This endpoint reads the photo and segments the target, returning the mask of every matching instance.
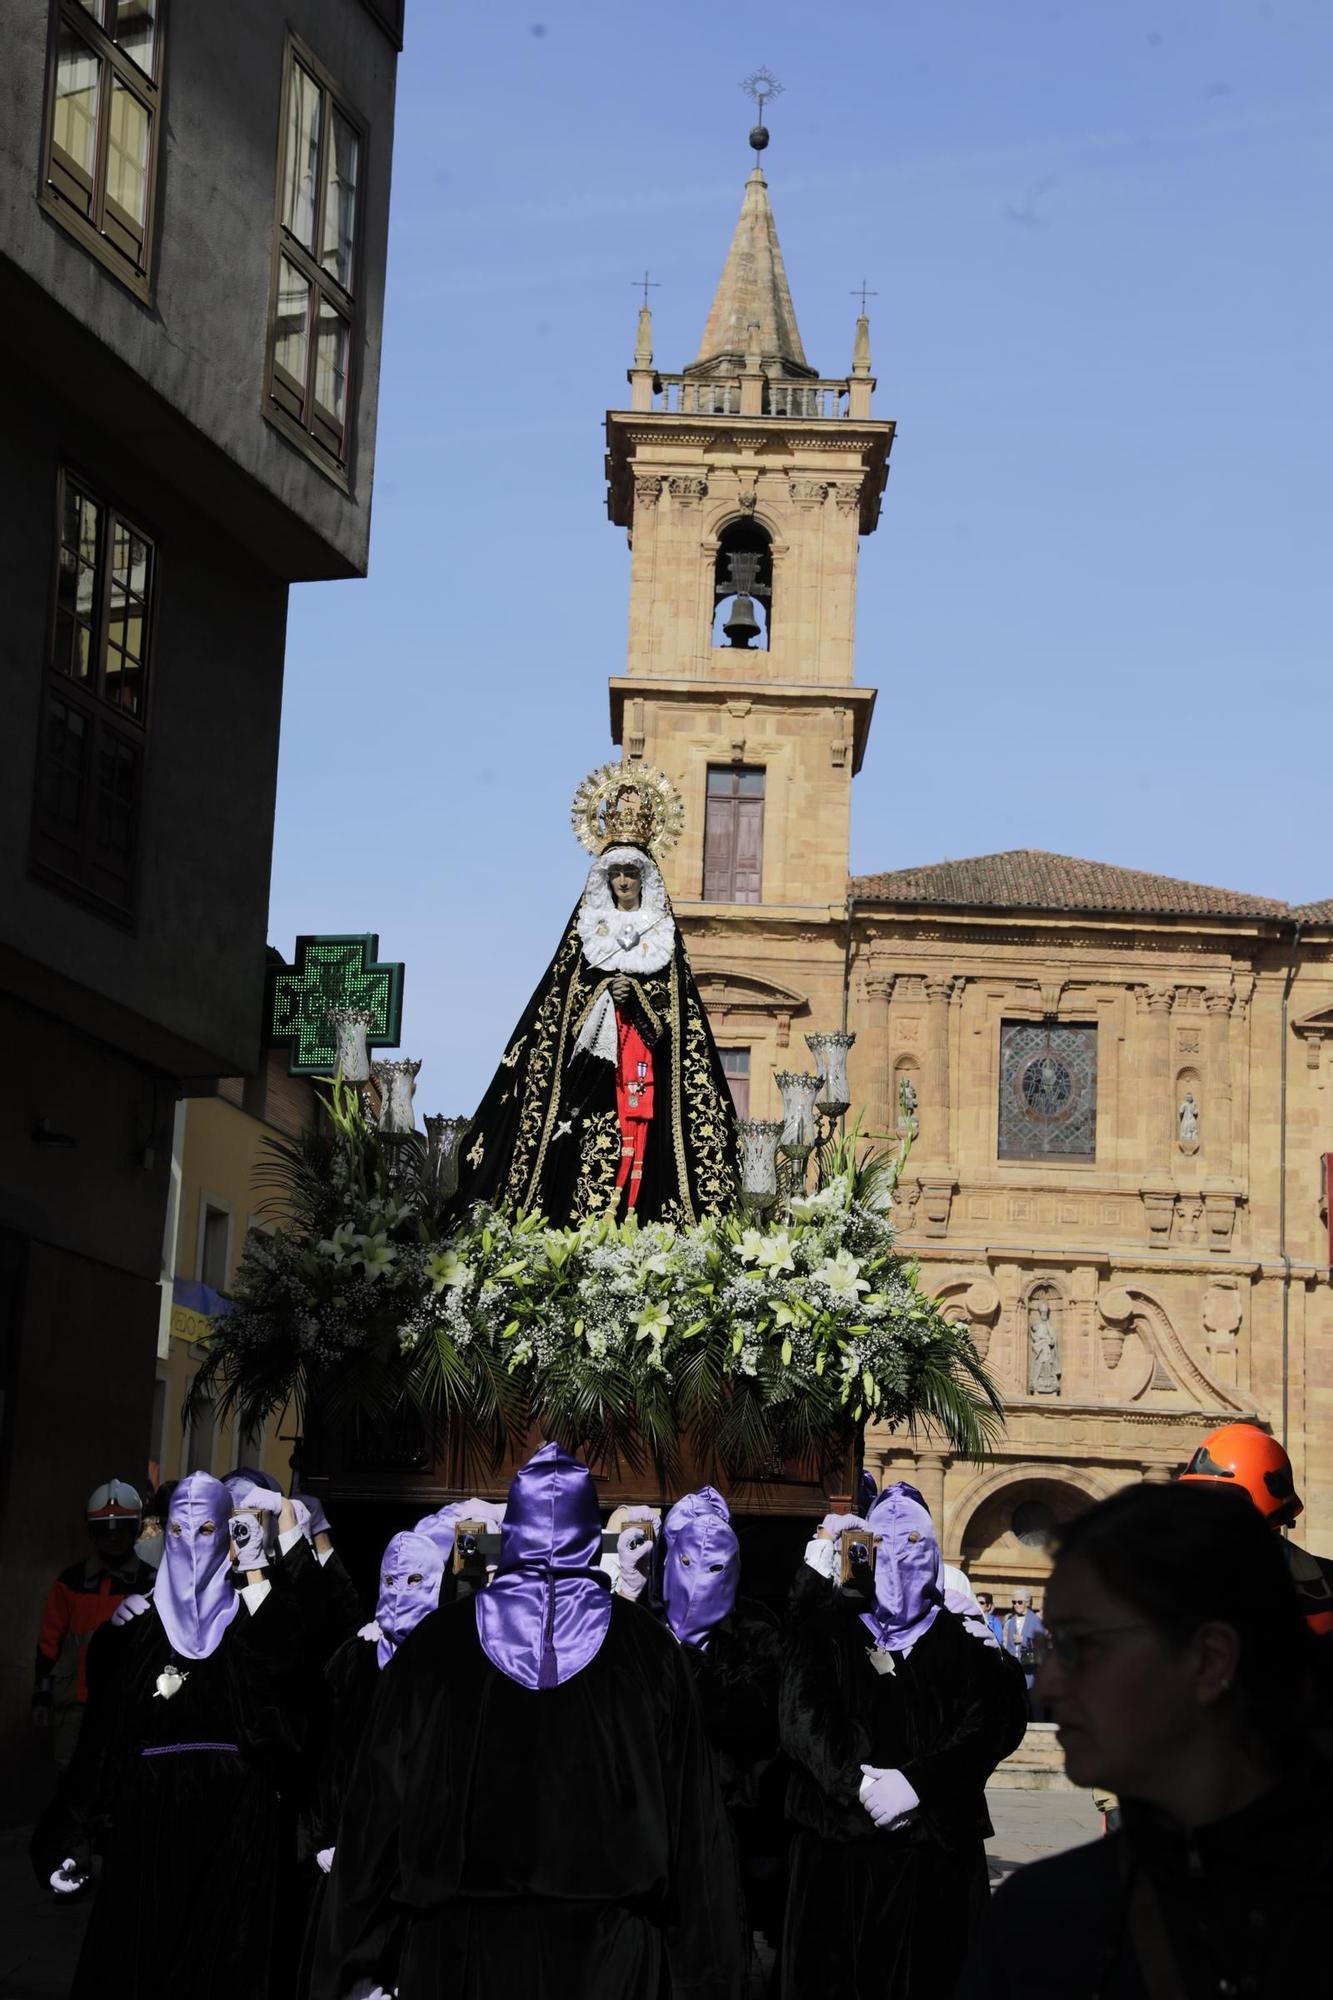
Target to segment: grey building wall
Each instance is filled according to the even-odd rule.
[[[215,482],[220,506],[246,507],[270,564],[291,579],[364,573],[367,560],[389,202],[396,50],[373,12],[353,0],[232,0],[224,7],[176,3],[167,14],[163,83],[165,137],[153,303],[140,302],[38,206],[48,17],[47,0],[9,0],[0,77],[0,264],[0,335],[42,373],[70,375],[141,431],[140,454],[160,471],[184,451],[189,471],[177,483]],[[369,130],[359,198],[361,335],[357,352],[350,498],[263,419],[284,48],[289,27],[326,66]]]
[[[131,453],[62,402],[13,377],[0,380],[0,520],[0,587],[8,614],[0,667],[9,779],[0,790],[0,982],[29,1001],[59,1011],[90,1033],[176,1075],[237,1074],[253,1068],[257,1052],[277,763],[287,587],[226,536],[187,498],[144,469]],[[157,538],[158,591],[150,662],[137,912],[129,928],[110,921],[28,873],[27,864],[54,575],[57,471],[71,461]]]

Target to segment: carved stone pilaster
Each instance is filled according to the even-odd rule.
[[[1175,1201],[1173,1189],[1141,1188],[1140,1193],[1144,1208],[1149,1244],[1153,1249],[1166,1249],[1169,1244]]]
[[[655,475],[636,475],[634,483],[634,487],[636,504],[656,505],[660,498],[663,487],[663,478]]]
[[[810,509],[823,505],[829,490],[827,483],[808,478],[792,479],[789,485],[790,498],[797,506]]]
[[[923,1214],[923,1234],[933,1237],[943,1237],[947,1235],[955,1186],[954,1181],[922,1179],[921,1188],[921,1202]]]
[[[1206,1238],[1209,1251],[1224,1254],[1231,1250],[1239,1201],[1239,1196],[1230,1192],[1204,1192],[1202,1199],[1206,1218]]]
[[[682,475],[670,477],[667,482],[670,495],[677,504],[690,505],[699,502],[706,494],[708,490],[707,480],[699,476]]]
[[[860,486],[844,483],[833,486],[832,490],[835,503],[840,513],[851,514],[859,511],[860,501]]]

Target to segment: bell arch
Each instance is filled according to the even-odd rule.
[[[773,538],[767,527],[752,514],[739,514],[724,521],[719,527],[713,564],[714,608],[711,642],[714,648],[767,651],[772,643],[773,585],[774,581]]]

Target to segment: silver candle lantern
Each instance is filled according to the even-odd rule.
[[[815,1107],[824,1082],[823,1076],[779,1071],[774,1078],[782,1095],[783,1125],[780,1142],[781,1151],[787,1159],[803,1164],[818,1141],[818,1130]]]
[[[746,1119],[738,1121],[742,1200],[751,1211],[762,1212],[774,1206],[778,1197],[778,1171],[777,1150],[784,1128],[782,1120]]]
[[[824,1088],[816,1107],[829,1119],[839,1118],[850,1106],[850,1094],[847,1076],[847,1053],[857,1037],[848,1031],[831,1031],[806,1034],[805,1041],[824,1080]]]
[[[416,1131],[413,1104],[416,1078],[423,1064],[420,1059],[376,1060],[371,1066],[372,1074],[381,1089],[381,1099],[378,1126],[380,1134],[391,1137],[407,1137]]]
[[[442,1198],[448,1199],[458,1191],[461,1143],[474,1124],[470,1117],[428,1114],[424,1121],[429,1149],[434,1169],[436,1188]]]
[[[359,1085],[368,1082],[371,1074],[368,1033],[375,1021],[375,1016],[368,1010],[361,1008],[329,1008],[324,1016],[334,1030],[335,1046],[335,1072],[345,1083]]]

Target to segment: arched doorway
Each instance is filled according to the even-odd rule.
[[[973,1589],[992,1592],[999,1607],[1006,1607],[1014,1591],[1021,1588],[1041,1596],[1051,1565],[1050,1544],[1059,1526],[1085,1510],[1097,1496],[1087,1489],[1062,1478],[1035,1472],[1017,1474],[979,1499],[961,1534],[961,1557]]]

